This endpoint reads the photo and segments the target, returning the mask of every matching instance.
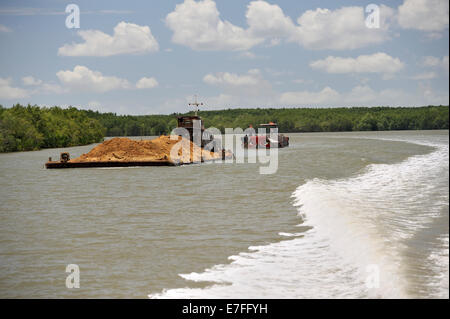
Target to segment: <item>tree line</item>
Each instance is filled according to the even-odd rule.
[[[244,129],[251,125],[255,127],[262,123],[274,122],[278,123],[280,132],[322,132],[355,131],[401,130],[449,129],[449,106],[427,106],[425,107],[380,107],[324,108],[264,108],[248,109],[244,108],[213,111],[200,111],[199,114],[203,120],[205,128],[212,127],[219,128],[223,134],[226,127],[233,128],[240,127]],[[193,111],[185,114],[175,113],[168,115],[145,115],[141,116],[117,115],[113,113],[102,113],[91,111],[86,111],[89,117],[97,119],[106,129],[106,136],[143,136],[167,134],[177,125],[176,117],[183,115],[193,115]]]
[[[87,116],[86,112],[71,107],[64,109],[55,106],[50,108],[34,106],[24,106],[17,104],[10,108],[3,108],[0,104],[0,152],[26,151],[37,150],[43,148],[56,148],[83,145],[102,141],[106,132],[105,128],[98,121]]]
[[[168,115],[118,115],[114,113],[102,113],[90,110],[81,110],[71,107],[64,109],[55,106],[50,108],[34,106],[26,106],[16,105],[11,108],[4,108],[0,105],[0,152],[21,151],[53,147],[63,147],[88,144],[101,141],[104,136],[152,136],[170,133],[177,124],[176,116],[187,115],[193,115],[193,113],[175,113]],[[362,107],[340,108],[256,108],[250,109],[242,108],[213,111],[200,111],[199,115],[203,118],[205,128],[214,127],[220,129],[223,133],[226,127],[233,128],[240,127],[244,129],[251,125],[255,127],[262,123],[274,122],[278,123],[280,132],[288,133],[293,132],[328,132],[351,131],[406,130],[449,129],[449,106],[425,106],[423,107]]]

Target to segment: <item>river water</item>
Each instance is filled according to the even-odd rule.
[[[46,170],[43,165],[50,155],[57,159],[61,151],[69,151],[73,158],[89,151],[94,145],[29,152],[0,154],[0,298],[13,298],[256,298],[449,298],[449,139],[447,131],[370,132],[290,134],[290,148],[278,149],[278,170],[276,174],[260,175],[258,163],[229,164],[221,163],[191,165],[178,167],[98,168]],[[80,289],[66,288],[67,264],[77,264],[80,270]]]

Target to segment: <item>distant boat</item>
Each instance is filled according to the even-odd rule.
[[[245,135],[242,139],[244,148],[252,149],[253,148],[269,148],[274,145],[276,145],[280,148],[289,147],[289,138],[283,134],[278,134],[276,139],[271,138],[270,134],[272,129],[278,129],[278,125],[274,122],[270,122],[266,124],[260,124],[257,130],[255,135],[251,134],[252,135]],[[265,135],[257,135],[261,129],[264,129]]]

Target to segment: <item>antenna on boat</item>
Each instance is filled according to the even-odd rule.
[[[199,106],[203,106],[203,103],[198,103],[197,99],[197,95],[194,95],[195,99],[195,102],[187,104],[190,106],[194,106],[195,108],[195,116],[199,115],[198,114],[199,108]]]

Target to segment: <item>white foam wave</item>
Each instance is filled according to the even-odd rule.
[[[432,265],[434,272],[437,275],[431,277],[429,285],[434,293],[433,297],[448,299],[449,297],[449,235],[447,234],[439,238],[440,245],[436,249],[432,251],[428,257],[428,259]]]
[[[180,274],[185,279],[198,282],[211,282],[215,284],[204,288],[185,288],[165,290],[161,293],[148,296],[152,298],[403,298],[412,297],[408,272],[405,268],[406,242],[435,218],[440,216],[443,206],[448,208],[448,144],[436,144],[437,150],[427,155],[414,156],[399,164],[375,164],[368,166],[364,172],[352,178],[330,181],[315,178],[298,187],[292,196],[305,225],[312,226],[303,236],[263,246],[249,247],[250,251],[229,257],[232,263],[224,265],[217,265],[200,273]],[[431,255],[428,259],[438,266],[441,276],[431,279],[443,294],[448,293],[448,235],[447,231],[447,246]],[[284,236],[293,237],[299,234],[281,233]],[[377,273],[379,281],[373,281]],[[446,255],[447,264],[443,261]]]
[[[303,233],[292,233],[282,232],[277,233],[281,236],[288,237],[297,237],[302,236],[305,234]]]

